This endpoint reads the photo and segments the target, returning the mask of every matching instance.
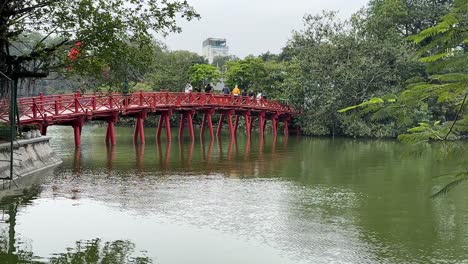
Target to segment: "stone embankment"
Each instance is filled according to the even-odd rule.
[[[35,181],[35,179],[30,179],[39,176],[44,176],[42,172],[47,171],[48,174],[52,172],[51,168],[61,163],[61,159],[55,154],[49,144],[50,137],[41,136],[36,138],[19,140],[14,142],[13,147],[13,156],[14,160],[13,175],[14,184],[7,179],[10,177],[10,143],[4,143],[0,144],[0,179],[2,179],[0,189],[0,197],[8,189],[25,187],[30,183]]]

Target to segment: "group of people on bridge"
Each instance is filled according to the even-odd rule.
[[[192,86],[189,81],[187,81],[184,90],[186,94],[188,94],[192,92],[201,92],[201,88],[197,86],[194,89]],[[206,93],[211,93],[213,89],[213,86],[209,83],[205,86],[204,91]]]
[[[222,90],[222,93],[225,95],[241,96],[248,97],[259,100],[260,99],[267,99],[266,93],[264,92],[256,92],[253,90],[247,91],[247,89],[242,90],[238,87],[237,83],[232,90],[229,87],[225,85]],[[189,81],[187,81],[184,90],[185,93],[188,94],[192,92],[201,92],[201,89],[197,87],[193,88]],[[209,82],[205,87],[204,91],[206,92],[204,93],[211,93],[213,88]]]

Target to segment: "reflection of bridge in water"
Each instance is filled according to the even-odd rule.
[[[227,176],[239,176],[254,177],[262,175],[267,175],[269,171],[274,171],[286,163],[285,154],[288,150],[288,137],[280,137],[279,140],[274,136],[269,140],[256,140],[252,143],[250,139],[244,137],[239,143],[236,139],[223,142],[220,138],[216,140],[189,141],[167,142],[159,142],[155,145],[136,144],[131,147],[127,145],[123,147],[106,144],[103,150],[103,154],[90,159],[83,153],[88,151],[79,148],[75,149],[74,156],[69,160],[74,177],[80,177],[90,171],[105,168],[108,176],[124,173],[140,175],[151,175],[155,172],[164,175],[180,174],[201,175],[222,173]]]
[[[188,94],[169,92],[137,92],[129,95],[117,94],[98,95],[94,94],[74,94],[42,96],[21,98],[18,100],[19,118],[21,125],[34,124],[41,126],[41,133],[45,136],[48,126],[55,125],[67,125],[73,127],[75,146],[79,147],[81,143],[81,135],[82,127],[87,120],[102,120],[107,122],[106,142],[115,145],[116,141],[114,126],[120,116],[136,117],[133,139],[135,143],[145,144],[144,122],[150,115],[159,116],[159,121],[156,133],[157,139],[161,137],[162,129],[165,128],[167,141],[171,141],[171,135],[170,118],[175,114],[179,114],[179,138],[182,138],[186,125],[188,128],[191,140],[194,141],[194,114],[199,113],[204,114],[200,125],[202,138],[207,127],[211,138],[214,138],[213,123],[212,118],[215,113],[220,115],[216,131],[218,135],[221,133],[223,122],[226,121],[231,140],[235,137],[238,130],[240,117],[244,119],[246,135],[249,139],[256,119],[260,137],[264,138],[264,132],[267,121],[271,121],[273,136],[277,136],[278,122],[284,122],[284,134],[288,135],[289,123],[295,113],[290,107],[271,100],[260,99],[238,96],[228,96],[217,94],[193,93]],[[0,109],[0,122],[8,122],[9,115],[5,106]]]

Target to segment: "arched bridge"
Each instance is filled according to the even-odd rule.
[[[72,94],[26,97],[18,99],[19,120],[21,125],[35,124],[40,126],[42,135],[46,135],[47,127],[51,125],[68,125],[73,127],[76,147],[80,146],[81,131],[84,123],[88,120],[102,120],[107,121],[106,141],[112,145],[116,144],[114,125],[119,116],[128,116],[137,118],[134,133],[134,142],[145,144],[144,128],[143,123],[145,119],[152,115],[160,116],[156,134],[159,141],[164,126],[167,136],[167,140],[171,141],[170,118],[173,114],[180,114],[179,137],[182,137],[186,125],[188,127],[190,138],[194,139],[193,117],[195,113],[203,114],[201,126],[201,137],[208,127],[210,138],[214,137],[212,117],[216,113],[220,115],[217,131],[218,135],[222,128],[223,121],[226,120],[231,138],[234,138],[237,132],[240,117],[244,118],[247,137],[250,137],[256,119],[261,138],[263,139],[266,122],[271,121],[273,136],[277,135],[277,122],[284,122],[284,133],[288,135],[288,123],[295,114],[294,110],[287,106],[272,100],[258,99],[249,97],[204,93],[150,92],[137,92],[127,95],[115,93],[109,94],[82,94],[78,93]],[[8,122],[9,117],[6,106],[0,109],[0,122]]]

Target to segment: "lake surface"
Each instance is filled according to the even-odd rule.
[[[116,128],[118,145],[110,148],[104,144],[105,128],[91,125],[83,127],[82,148],[74,150],[72,129],[68,127],[50,127],[49,133],[53,147],[64,161],[55,171],[46,175],[42,184],[14,200],[1,206],[3,213],[0,223],[0,263],[95,263],[99,258],[111,263],[468,263],[468,184],[462,184],[444,196],[434,199],[429,198],[447,180],[437,176],[456,171],[464,157],[440,158],[440,150],[436,148],[419,153],[398,142],[343,139],[279,137],[275,140],[268,134],[263,142],[254,136],[249,143],[242,134],[232,143],[226,136],[211,143],[208,138],[191,143],[187,138],[181,142],[174,136],[174,142],[157,144],[154,138],[155,129],[146,129],[146,146],[133,146],[131,128]]]

